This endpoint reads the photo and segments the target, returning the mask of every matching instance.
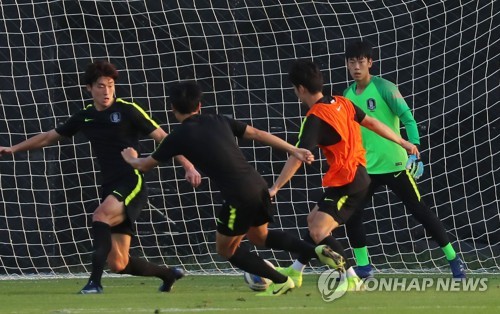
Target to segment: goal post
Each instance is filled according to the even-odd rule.
[[[138,103],[169,132],[178,124],[167,108],[167,90],[172,82],[188,79],[196,79],[205,91],[202,112],[214,112],[230,116],[277,135],[291,143],[295,143],[305,111],[294,94],[287,77],[288,68],[294,58],[310,58],[321,66],[325,78],[325,93],[341,94],[350,82],[343,55],[346,44],[351,40],[364,39],[374,45],[376,54],[373,73],[396,83],[415,115],[421,135],[421,147],[426,171],[418,183],[424,201],[437,213],[448,232],[454,247],[463,256],[471,272],[498,272],[500,265],[500,134],[500,67],[500,3],[492,0],[466,1],[263,1],[249,0],[227,1],[110,1],[82,0],[78,1],[2,1],[0,8],[0,146],[10,146],[38,133],[50,130],[91,101],[81,79],[86,64],[99,59],[108,59],[118,66],[117,96]],[[99,202],[99,170],[86,138],[77,136],[41,150],[0,157],[0,275],[77,275],[90,272],[92,246],[91,214]],[[150,193],[149,202],[137,222],[137,236],[133,239],[131,253],[161,264],[183,267],[192,273],[233,273],[237,271],[215,253],[215,214],[222,200],[216,187],[206,177],[199,188],[193,189],[184,179],[183,169],[171,162],[145,175]],[[371,261],[380,272],[448,272],[448,266],[438,246],[389,191],[379,190],[364,211]],[[270,226],[300,236],[306,231],[308,212],[322,192],[321,175],[326,169],[323,157],[316,151],[319,161],[303,168],[277,195],[275,223]],[[245,156],[270,184],[280,172],[287,158],[286,154],[252,142],[239,141]],[[284,267],[295,257],[285,252],[252,248],[265,258]],[[142,140],[141,145],[144,154],[154,150],[153,140]],[[340,229],[341,240],[350,253],[349,243]]]

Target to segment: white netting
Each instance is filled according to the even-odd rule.
[[[41,131],[50,130],[82,107],[90,99],[81,81],[81,75],[87,64],[97,59],[108,58],[121,69],[117,96],[138,102],[168,131],[175,127],[175,119],[165,111],[166,91],[170,83],[184,79],[196,79],[205,91],[204,111],[226,114],[295,142],[304,113],[287,80],[288,65],[295,58],[313,58],[324,70],[328,90],[339,95],[349,82],[343,56],[345,44],[350,40],[362,38],[375,45],[377,53],[374,73],[395,82],[414,111],[421,133],[426,172],[419,185],[425,201],[434,208],[448,230],[454,245],[464,256],[472,271],[498,271],[500,251],[499,168],[499,60],[500,6],[498,1],[136,1],[83,1],[2,1],[0,8],[0,146],[9,146]],[[98,167],[84,138],[78,137],[41,150],[0,159],[0,274],[80,273],[89,271],[91,250],[90,216],[98,201]],[[191,271],[233,271],[215,252],[214,214],[221,200],[214,186],[205,178],[200,188],[193,190],[183,179],[182,168],[166,165],[147,176],[150,193],[150,206],[144,211],[137,224],[138,237],[134,238],[132,253],[162,264],[181,265]],[[366,211],[369,249],[374,263],[379,270],[404,271],[446,270],[447,264],[439,248],[390,193],[379,191]],[[281,228],[299,236],[305,229],[307,211],[321,193],[320,176],[325,167],[318,161],[314,166],[305,167],[277,197],[276,228]],[[240,142],[247,158],[270,183],[283,166],[286,155],[252,143]],[[292,258],[287,252],[259,251],[266,258],[287,264]],[[153,142],[144,140],[143,152],[153,151]]]

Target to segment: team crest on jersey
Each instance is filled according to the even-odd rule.
[[[119,123],[121,120],[121,116],[120,112],[113,112],[110,116],[110,118],[111,122],[115,123]]]
[[[371,98],[370,97],[367,101],[367,109],[371,111],[374,111],[376,108],[376,104],[375,99]]]

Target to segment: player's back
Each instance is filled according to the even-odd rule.
[[[171,135],[178,135],[182,137],[182,142],[180,150],[184,156],[190,160],[195,166],[217,184],[222,194],[228,197],[231,195],[241,194],[242,191],[248,191],[255,188],[259,190],[267,184],[257,171],[249,164],[236,142],[234,137],[242,137],[246,128],[246,124],[220,115],[206,114],[195,115],[185,120]]]

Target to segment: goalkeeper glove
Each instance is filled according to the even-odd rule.
[[[409,170],[411,176],[415,179],[419,179],[423,174],[424,168],[423,162],[419,159],[418,160],[417,156],[412,154],[411,156],[410,154],[405,168]]]

